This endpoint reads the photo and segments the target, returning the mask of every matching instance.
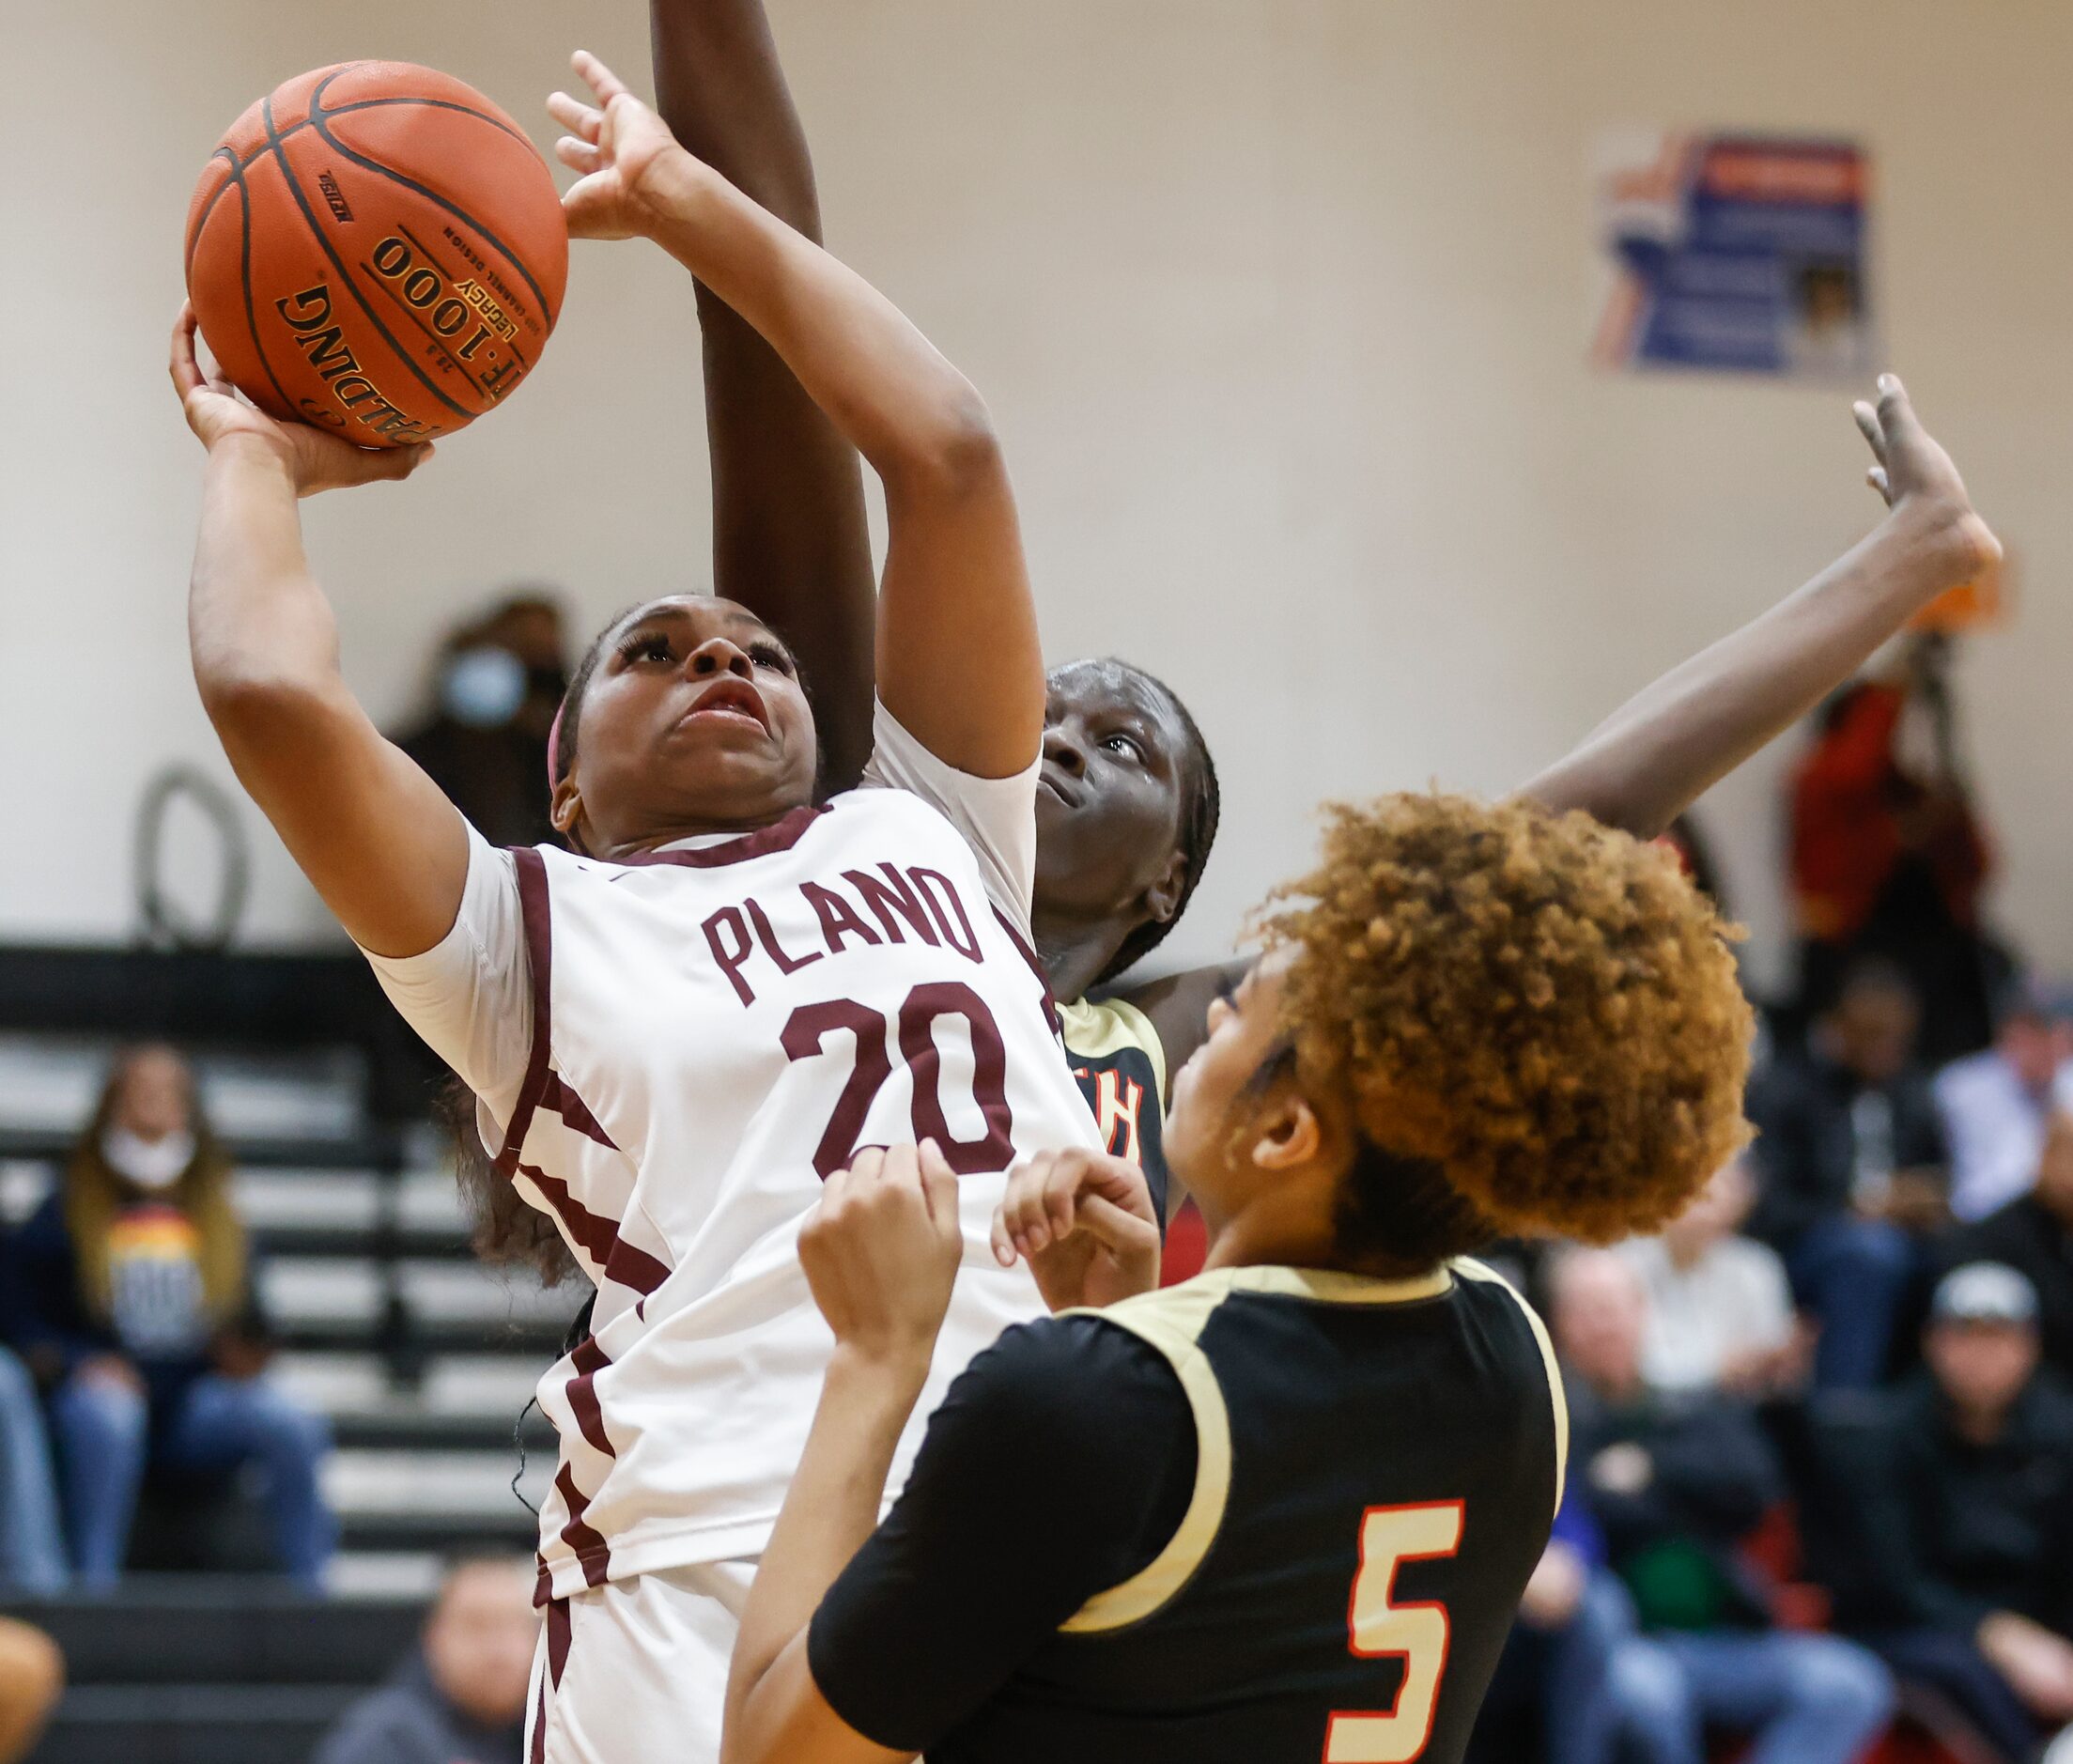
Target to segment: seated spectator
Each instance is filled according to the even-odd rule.
[[[1628,1741],[1657,1764],[1703,1764],[1709,1725],[1750,1736],[1749,1764],[1849,1764],[1887,1721],[1894,1702],[1892,1678],[1873,1653],[1841,1637],[1773,1629],[1764,1587],[1737,1547],[1783,1494],[1782,1476],[1767,1438],[1745,1405],[1716,1392],[1651,1390],[1641,1371],[1647,1299],[1633,1269],[1614,1251],[1582,1251],[1559,1261],[1552,1276],[1554,1334],[1568,1372],[1571,1417],[1570,1472],[1606,1540],[1611,1564],[1632,1592],[1642,1634],[1617,1656],[1613,1685]]]
[[[1944,1218],[1944,1147],[1927,1077],[1911,1060],[1919,1013],[1913,993],[1897,968],[1871,962],[1853,969],[1833,1007],[1812,1027],[1806,1051],[1779,1057],[1751,1079],[1747,1112],[1760,1134],[1751,1153],[1760,1182],[1751,1230],[1783,1255],[1799,1302],[1819,1324],[1814,1379],[1822,1388],[1874,1386],[1886,1373],[1897,1316],[1917,1262],[1916,1238]]]
[[[2044,1736],[2073,1721],[2073,1400],[2038,1364],[2035,1295],[2021,1274],[1997,1263],[1972,1263],[1955,1270],[1938,1285],[1924,1338],[1926,1368],[1895,1400],[1880,1445],[1876,1483],[1865,1491],[1865,1546],[1878,1552],[1877,1581],[1895,1626],[1866,1636],[1903,1676],[1929,1682],[1956,1701],[2010,1764],[2030,1758]]]
[[[254,1462],[264,1471],[279,1561],[304,1585],[316,1588],[333,1547],[335,1526],[317,1484],[330,1436],[323,1421],[297,1406],[262,1374],[268,1351],[255,1308],[245,1232],[232,1204],[230,1165],[200,1116],[188,1066],[171,1047],[144,1045],[119,1059],[58,1189],[25,1224],[18,1240],[14,1334],[30,1364],[55,1388],[52,1402],[68,1531],[80,1581],[88,1590],[105,1590],[119,1577],[147,1464],[179,1473],[218,1473]]]
[[[1631,1595],[1605,1565],[1605,1545],[1595,1523],[1571,1484],[1556,1515],[1550,1540],[1524,1593],[1518,1617],[1484,1700],[1469,1755],[1475,1760],[1515,1757],[1520,1750],[1509,1728],[1522,1710],[1529,1707],[1537,1719],[1539,1756],[1548,1764],[1613,1764],[1619,1755],[1620,1710],[1614,1693],[1614,1672],[1620,1650],[1633,1637],[1635,1621]]]
[[[401,745],[493,845],[560,843],[548,812],[548,738],[568,685],[565,635],[560,607],[545,593],[524,592],[510,596],[483,617],[450,633],[442,647],[438,666],[436,708],[428,720],[398,736]]]
[[[64,1689],[64,1661],[54,1643],[39,1630],[11,1619],[0,1618],[0,1764],[15,1764],[25,1757],[40,1735]]]
[[[45,1425],[33,1378],[20,1357],[0,1347],[0,1593],[49,1598],[64,1590],[68,1572]],[[0,1285],[12,1286],[12,1270],[0,1264]]]
[[[1979,1221],[1954,1230],[1934,1245],[1938,1271],[1946,1272],[1972,1261],[1986,1261],[2012,1265],[2030,1281],[2037,1297],[2040,1343],[2044,1362],[2065,1379],[2073,1382],[2073,1106],[2056,1113],[2049,1126],[2031,1190]]]
[[[1642,1349],[1643,1376],[1657,1391],[1717,1387],[1756,1400],[1794,1388],[1804,1379],[1809,1343],[1797,1324],[1784,1266],[1771,1247],[1737,1233],[1756,1202],[1755,1180],[1744,1158],[1724,1166],[1691,1206],[1656,1238],[1633,1240],[1618,1247],[1645,1288],[1648,1319]]]
[[[2009,987],[1998,1001],[1993,1045],[1946,1066],[1935,1079],[1934,1092],[1950,1154],[1950,1206],[1956,1218],[1979,1219],[2028,1191],[2034,1177],[2050,1117],[2062,1101],[2073,1098],[2073,1000],[2024,983]]]
[[[528,1565],[515,1558],[480,1558],[460,1562],[447,1574],[421,1640],[386,1686],[351,1707],[319,1750],[314,1764],[520,1764],[527,1694],[540,1627],[532,1601],[534,1576]]]

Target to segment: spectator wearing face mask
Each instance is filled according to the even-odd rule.
[[[459,1562],[447,1574],[419,1646],[385,1686],[350,1709],[318,1752],[314,1764],[520,1764],[526,1702],[539,1630],[539,1617],[533,1605],[533,1576],[527,1565],[514,1558],[479,1558]]]
[[[1927,1076],[1912,1060],[1920,1010],[1906,976],[1885,963],[1868,962],[1851,970],[1834,1005],[1813,1026],[1805,1051],[1781,1056],[1752,1078],[1746,1108],[1759,1134],[1751,1153],[1760,1187],[1751,1230],[1783,1255],[1799,1303],[1819,1324],[1814,1377],[1820,1387],[1871,1388],[1884,1376],[1899,1308],[1918,1265],[1919,1239],[1944,1220],[1945,1150]]]
[[[560,607],[544,593],[514,594],[483,618],[454,632],[443,645],[437,673],[435,709],[427,720],[398,737],[398,742],[490,843],[501,846],[559,843],[549,814],[548,738],[567,686],[566,642]]]
[[[335,1527],[318,1489],[318,1470],[330,1446],[325,1423],[294,1404],[263,1373],[268,1351],[253,1301],[246,1235],[232,1203],[230,1165],[199,1114],[190,1068],[172,1047],[147,1044],[118,1059],[93,1119],[69,1163],[60,1187],[25,1224],[17,1242],[14,1335],[30,1363],[50,1385],[67,1528],[80,1582],[90,1590],[108,1588],[119,1576],[147,1466],[185,1473],[227,1472],[250,1462],[263,1470],[281,1566],[314,1588],[333,1550]]]
[[[2056,1380],[2039,1369],[2035,1293],[2020,1274],[2000,1263],[1977,1262],[1958,1267],[1939,1282],[1924,1338],[1925,1369],[1895,1400],[1879,1444],[1873,1485],[1859,1492],[1865,1510],[1862,1547],[1874,1554],[1879,1603],[1893,1624],[1867,1636],[1904,1676],[1932,1682],[1959,1704],[2009,1764],[2030,1758],[2042,1738],[2073,1722],[2073,1402]]]
[[[1935,1080],[1935,1095],[1950,1153],[1950,1206],[1958,1220],[1978,1220],[2028,1191],[2035,1175],[2050,1115],[2073,1097],[2073,998],[2029,983],[2013,986],[1999,999],[1993,1045],[1944,1067]]]
[[[1721,1389],[1756,1400],[1793,1388],[1803,1380],[1808,1362],[1807,1340],[1796,1323],[1785,1267],[1771,1247],[1738,1234],[1756,1199],[1755,1181],[1744,1158],[1738,1158],[1719,1170],[1687,1211],[1654,1238],[1632,1240],[1618,1250],[1638,1276],[1646,1293],[1648,1318],[1642,1343],[1642,1373],[1656,1390]]]

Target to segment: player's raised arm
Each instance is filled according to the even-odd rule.
[[[1877,459],[1868,475],[1890,507],[1875,531],[1801,589],[1743,627],[1673,670],[1616,712],[1568,756],[1529,782],[1522,793],[1555,809],[1582,809],[1608,824],[1651,838],[1703,792],[1817,705],[1902,626],[1941,594],[1994,567],[2002,551],[1945,451],[1922,426],[1898,379],[1881,377],[1877,406],[1859,402],[1853,412]]]
[[[882,1747],[858,1732],[833,1710],[816,1684],[808,1660],[808,1625],[828,1588],[875,1526],[896,1444],[921,1389],[961,1256],[956,1177],[934,1145],[861,1152],[854,1168],[835,1172],[799,1238],[799,1261],[837,1343],[799,1464],[750,1589],[730,1670],[720,1764],[876,1764],[914,1754]]]
[[[856,785],[872,749],[875,588],[859,456],[761,335],[701,283],[697,291],[712,493],[714,584],[718,593],[750,608],[781,634],[798,658],[815,706],[825,787],[835,793]],[[762,0],[649,0],[657,109],[678,142],[750,197],[816,244],[821,239],[818,205],[808,145],[788,91]]]
[[[1876,457],[1867,476],[1890,506],[1877,529],[1827,569],[1748,625],[1672,670],[1607,719],[1575,750],[1527,782],[1521,794],[1557,810],[1578,809],[1641,837],[1653,837],[1709,787],[1809,712],[1913,616],[1940,595],[1994,566],[2002,547],[1975,510],[1950,456],[1921,426],[1897,378],[1880,379],[1878,405],[1857,404],[1853,413]],[[1162,978],[1124,992],[1158,1030],[1171,1070],[1200,1044],[1206,1004],[1232,979],[1231,967],[1204,967]]]
[[[318,490],[409,474],[430,447],[364,450],[310,426],[278,423],[243,401],[199,364],[193,311],[184,307],[174,330],[170,371],[190,426],[209,450],[189,606],[192,660],[203,704],[240,781],[349,936],[378,955],[414,955],[440,942],[456,920],[468,871],[468,835],[460,814],[422,770],[377,731],[341,676],[333,612],[309,570],[300,531],[297,499]]]
[[[1045,681],[1013,501],[997,435],[979,394],[884,297],[826,253],[762,209],[675,143],[658,118],[591,56],[580,54],[576,64],[604,106],[602,113],[557,93],[549,108],[573,132],[557,146],[564,162],[586,174],[564,199],[573,235],[584,238],[652,237],[755,328],[884,481],[890,541],[876,626],[878,693],[894,718],[945,764],[976,777],[1013,777],[1035,762],[1043,726]]]

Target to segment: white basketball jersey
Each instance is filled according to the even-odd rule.
[[[797,1260],[797,1236],[827,1177],[861,1147],[936,1139],[959,1173],[967,1251],[928,1384],[898,1454],[889,1495],[902,1484],[926,1418],[956,1374],[1007,1325],[1044,1310],[1027,1268],[1000,1269],[988,1247],[991,1218],[1011,1164],[1035,1152],[1099,1141],[1061,1049],[1046,985],[1020,928],[995,905],[971,845],[938,808],[900,788],[857,790],[748,835],[694,840],[627,861],[599,861],[547,847],[512,853],[516,873],[532,997],[532,1048],[514,1108],[484,1135],[521,1194],[550,1215],[597,1289],[593,1335],[541,1381],[540,1402],[561,1433],[561,1459],[541,1523],[542,1587],[557,1598],[634,1573],[759,1553],[801,1452],[832,1345]]]

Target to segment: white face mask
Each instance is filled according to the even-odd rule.
[[[154,1192],[172,1187],[193,1161],[196,1141],[190,1131],[174,1132],[156,1141],[147,1141],[121,1127],[111,1125],[102,1134],[100,1150],[108,1166],[138,1187]]]

